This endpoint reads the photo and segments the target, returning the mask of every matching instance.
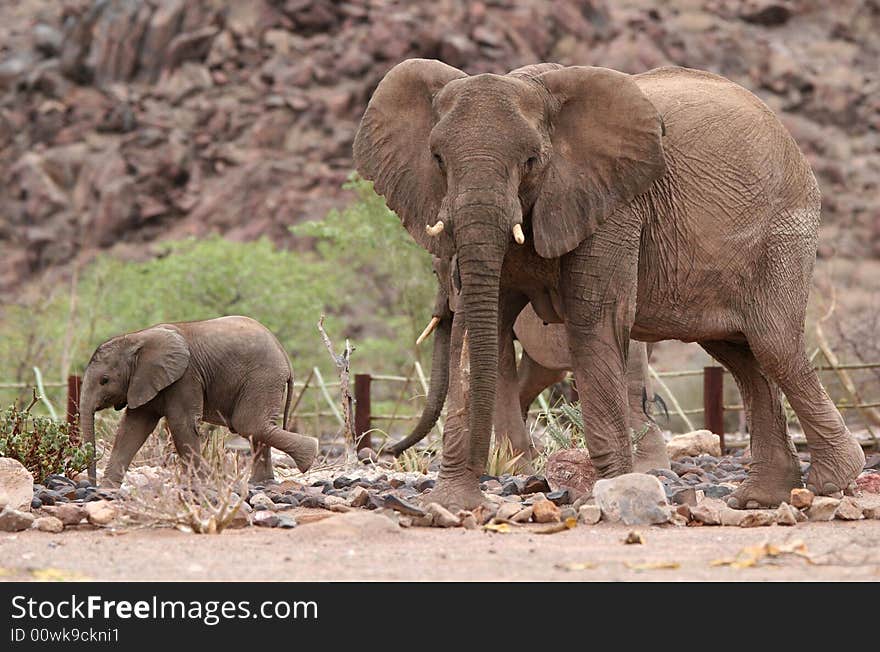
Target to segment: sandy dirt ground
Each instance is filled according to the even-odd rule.
[[[253,528],[199,536],[166,529],[138,530],[115,534],[108,530],[76,529],[55,535],[34,531],[0,536],[0,580],[81,579],[120,581],[142,580],[371,581],[472,581],[679,581],[683,580],[746,581],[880,581],[880,521],[804,523],[792,528],[640,527],[645,544],[627,545],[622,541],[633,528],[605,523],[544,535],[522,532],[499,534],[479,530],[420,528],[400,529],[385,517],[360,511],[353,520],[342,514],[287,530]],[[807,556],[788,554],[760,559],[754,566],[742,568],[713,565],[715,560],[736,558],[744,548],[769,543],[781,546],[802,540]],[[661,562],[679,567],[643,570],[637,566]]]

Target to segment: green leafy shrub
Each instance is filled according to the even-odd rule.
[[[30,410],[34,403],[24,410],[14,405],[0,412],[0,456],[15,458],[34,476],[35,483],[43,483],[48,475],[57,474],[72,477],[86,469],[94,455],[94,448],[89,443],[84,447],[66,422],[59,422],[46,417],[30,415]]]

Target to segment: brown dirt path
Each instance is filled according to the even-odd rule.
[[[302,524],[294,530],[249,529],[230,531],[218,536],[198,536],[170,530],[140,530],[112,536],[108,531],[80,529],[53,535],[35,531],[0,535],[0,580],[25,580],[46,577],[57,579],[134,580],[265,580],[333,581],[418,580],[667,581],[880,580],[880,521],[805,523],[792,528],[642,527],[645,545],[624,545],[622,541],[631,528],[603,523],[550,535],[521,533],[495,534],[482,531],[423,528],[397,529],[380,515],[349,530],[336,514],[323,523]],[[791,555],[742,569],[709,565],[714,559],[735,557],[744,547],[765,543],[782,544],[802,539],[814,563]],[[677,562],[678,569],[633,570],[626,563]],[[588,562],[596,567],[583,570],[565,570],[562,565]]]

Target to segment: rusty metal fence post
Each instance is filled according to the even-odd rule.
[[[355,437],[357,451],[366,448],[371,448],[371,438],[369,431],[371,428],[371,384],[372,378],[370,374],[355,374]]]
[[[724,425],[723,392],[723,368],[718,366],[703,367],[703,395],[705,428],[719,436],[721,451],[723,455],[725,450]]]
[[[77,418],[79,409],[80,395],[82,380],[80,376],[72,375],[67,378],[67,402],[66,419],[70,429],[71,435],[78,438],[79,434],[79,428]]]

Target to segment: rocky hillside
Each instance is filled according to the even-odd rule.
[[[668,2],[581,0],[510,0],[407,2],[376,0],[24,0],[0,4],[0,295],[11,296],[28,280],[105,248],[133,257],[148,257],[153,240],[220,232],[239,240],[264,235],[295,247],[286,227],[349,200],[339,187],[351,170],[350,149],[356,124],[375,85],[389,67],[407,57],[437,57],[470,73],[504,71],[536,61],[602,65],[633,73],[669,63],[704,68],[726,75],[760,94],[781,116],[813,163],[825,197],[825,229],[820,256],[880,257],[880,71],[880,3],[876,0],[672,0]]]

